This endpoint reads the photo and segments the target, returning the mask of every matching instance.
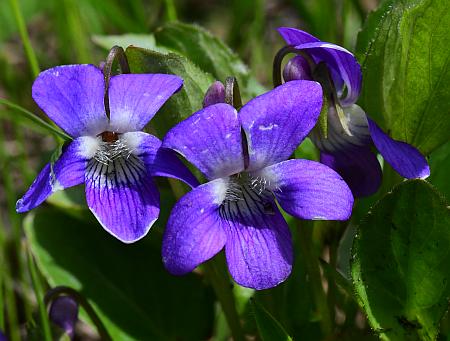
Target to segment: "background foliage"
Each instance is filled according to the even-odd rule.
[[[450,161],[450,88],[449,45],[450,9],[446,0],[363,0],[217,1],[191,0],[175,1],[9,0],[0,2],[0,96],[30,111],[21,111],[4,102],[0,107],[0,330],[6,331],[11,340],[48,338],[48,321],[42,301],[46,290],[57,285],[66,285],[78,290],[92,305],[113,338],[119,340],[197,340],[204,339],[227,340],[237,326],[226,322],[224,312],[235,309],[244,334],[264,340],[373,340],[445,340],[450,338],[450,322],[447,314],[450,291],[450,219],[448,210]],[[113,44],[124,46],[133,72],[155,72],[176,73],[185,79],[184,88],[166,103],[147,129],[161,137],[174,124],[200,108],[204,93],[213,80],[236,75],[245,101],[271,88],[272,58],[283,44],[275,29],[280,26],[299,27],[326,41],[337,43],[356,53],[364,72],[363,90],[359,103],[389,134],[419,148],[430,159],[431,177],[427,180],[402,181],[387,164],[383,168],[383,186],[374,196],[357,201],[350,222],[299,222],[287,217],[293,233],[296,261],[292,275],[287,281],[274,289],[258,292],[234,285],[231,292],[225,293],[212,290],[219,278],[205,276],[207,271],[227,277],[222,255],[184,278],[170,276],[163,268],[160,255],[161,236],[174,198],[172,191],[177,184],[158,179],[164,204],[157,224],[146,238],[134,245],[123,245],[101,229],[86,208],[82,187],[56,193],[48,200],[48,204],[23,217],[15,213],[15,203],[63,139],[47,126],[30,118],[30,112],[46,119],[31,99],[31,84],[39,71],[60,64],[89,63],[100,64]],[[82,339],[98,339],[95,326],[82,310],[76,334]],[[318,154],[307,139],[296,151],[296,156],[317,160]]]

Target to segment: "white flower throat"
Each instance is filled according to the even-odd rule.
[[[143,162],[134,154],[134,150],[123,136],[123,135],[111,132],[104,132],[98,137],[99,141],[94,155],[88,163],[86,174],[86,178],[94,182],[95,185],[102,187],[106,186],[109,188],[118,186],[124,183],[136,183],[140,181],[145,170]]]
[[[245,172],[230,176],[228,179],[227,187],[224,199],[220,207],[220,213],[222,217],[229,220],[239,216],[245,216],[253,214],[274,214],[274,196],[270,187],[270,183],[265,177],[255,176]]]

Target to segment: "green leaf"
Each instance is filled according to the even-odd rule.
[[[150,34],[124,34],[122,35],[96,35],[92,36],[92,39],[95,44],[107,50],[111,49],[115,44],[124,48],[130,46],[139,47],[154,50],[160,52],[167,52],[167,50],[161,47],[157,47],[154,35]]]
[[[360,102],[365,111],[379,123],[385,131],[389,131],[393,138],[411,143],[427,155],[450,139],[447,133],[450,129],[450,109],[447,104],[450,100],[450,36],[447,31],[450,26],[450,8],[447,0],[388,0],[375,12],[370,15],[362,31],[358,36],[357,55],[363,66],[363,86]]]
[[[128,47],[126,52],[132,73],[156,73],[175,74],[183,78],[184,82],[182,89],[176,94],[171,97],[157,114],[151,121],[152,125],[156,128],[157,134],[161,139],[169,129],[182,120],[188,117],[193,113],[201,109],[204,95],[206,91],[214,80],[210,75],[204,72],[184,57],[172,53],[166,54],[140,48],[132,47]]]
[[[258,329],[260,336],[263,341],[288,341],[292,339],[277,320],[275,320],[273,316],[259,304],[254,300],[252,300],[252,305],[255,318]]]
[[[445,195],[448,202],[450,199],[450,182],[448,177],[450,168],[450,141],[432,153],[429,160],[431,171],[431,175],[427,180],[431,182],[441,193]]]
[[[251,76],[246,65],[242,61],[234,52],[219,39],[200,26],[177,22],[171,22],[158,29],[155,33],[155,37],[158,44],[184,56],[198,65],[202,70],[211,74],[218,80],[223,82],[227,77],[232,76],[236,77],[239,83],[240,88],[245,97],[253,97],[265,91],[264,88]]]
[[[161,232],[161,225],[153,226],[148,236],[142,240],[131,245],[123,244],[105,232],[91,214],[82,220],[66,215],[63,211],[54,209],[40,209],[27,216],[25,223],[25,232],[40,270],[52,287],[60,285],[72,287],[86,297],[93,306],[114,340],[204,340],[210,335],[214,316],[212,293],[209,287],[205,287],[198,275],[192,274],[181,277],[172,276],[163,268],[160,254]],[[166,198],[163,202],[174,201]]]
[[[428,183],[422,180],[410,180],[401,184],[377,203],[361,222],[354,241],[352,253],[352,278],[358,299],[366,314],[370,324],[383,340],[436,340],[440,321],[448,308],[448,299],[450,295],[450,212],[443,199]]]

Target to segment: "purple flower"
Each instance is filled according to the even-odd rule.
[[[7,337],[5,336],[1,330],[0,331],[0,341],[8,341]]]
[[[243,286],[260,289],[273,287],[285,280],[290,274],[293,260],[291,238],[288,226],[277,206],[276,201],[289,214],[304,219],[346,220],[350,216],[353,202],[351,191],[343,180],[335,171],[319,163],[306,160],[288,160],[291,154],[315,125],[322,107],[322,92],[319,83],[306,81],[291,81],[250,101],[238,113],[232,106],[223,103],[211,105],[196,113],[170,130],[163,141],[163,146],[177,151],[198,168],[209,181],[183,196],[172,210],[163,239],[162,251],[163,261],[169,272],[176,275],[186,274],[216,254],[224,247],[229,270],[235,281]]]
[[[360,66],[353,54],[340,46],[321,41],[308,33],[292,28],[278,28],[279,32],[287,44],[303,51],[310,56],[314,63],[324,62],[327,66],[334,84],[338,98],[336,109],[332,104],[328,112],[328,134],[326,138],[315,128],[310,136],[312,140],[321,151],[321,162],[336,170],[345,180],[349,185],[354,195],[359,197],[373,194],[377,191],[381,183],[382,172],[376,156],[371,150],[371,145],[375,146],[386,161],[402,176],[406,178],[425,178],[429,176],[430,172],[428,164],[424,156],[414,147],[406,143],[395,140],[381,130],[375,122],[371,120],[361,108],[355,103],[359,96],[361,89],[362,75]],[[290,75],[289,80],[294,78],[292,74],[297,74],[299,78],[304,79],[303,74],[296,70],[284,72]],[[299,63],[295,63],[298,68]]]
[[[71,339],[74,339],[75,329],[76,323],[78,319],[78,303],[72,297],[68,296],[60,296],[55,299],[52,303],[49,312],[49,316],[51,321],[61,328],[64,332],[68,334]]]
[[[17,203],[16,208],[17,212],[25,212],[39,205],[53,192],[85,182],[87,204],[102,226],[115,237],[126,243],[131,243],[145,236],[159,214],[159,193],[151,176],[166,176],[180,179],[193,186],[197,184],[196,180],[174,153],[160,148],[161,141],[155,137],[141,131],[169,97],[181,88],[182,80],[175,75],[152,74],[125,74],[113,76],[110,81],[109,91],[110,119],[106,115],[104,105],[104,78],[101,70],[92,65],[68,65],[53,68],[41,73],[33,84],[32,96],[41,109],[60,127],[73,137],[73,141],[66,146],[58,160],[45,166],[24,196]]]

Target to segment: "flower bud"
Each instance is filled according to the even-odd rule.
[[[289,60],[289,61],[284,68],[283,73],[283,77],[285,82],[296,80],[312,80],[311,71],[310,67],[306,59],[299,55]]]
[[[203,108],[204,108],[211,105],[219,103],[225,103],[225,88],[222,82],[218,81],[215,81],[208,89],[204,97],[203,104]]]
[[[73,339],[75,331],[75,326],[78,319],[78,304],[72,297],[68,296],[62,296],[55,298],[51,305],[49,313],[50,320],[58,326]]]

